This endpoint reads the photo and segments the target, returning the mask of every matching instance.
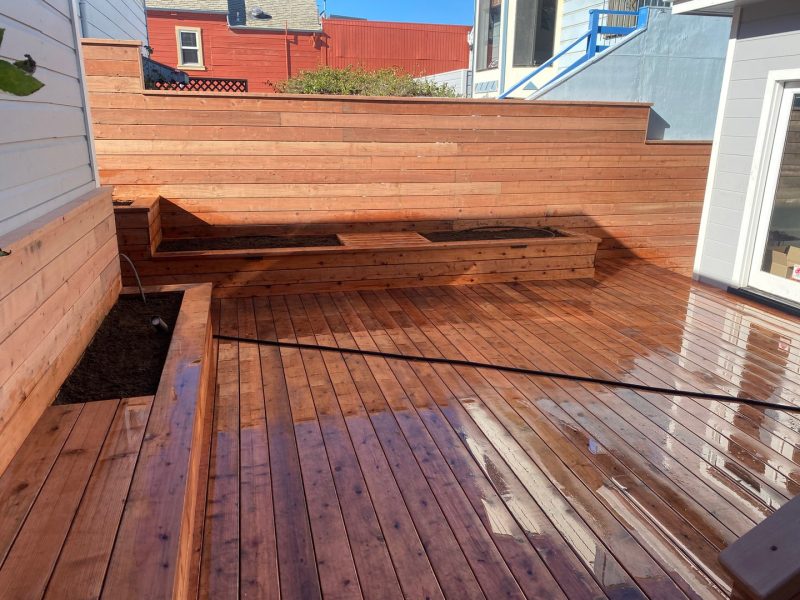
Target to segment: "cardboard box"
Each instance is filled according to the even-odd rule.
[[[769,272],[774,275],[784,278],[796,280],[800,281],[800,246],[795,246],[791,245],[777,248],[772,250],[771,257],[771,262]]]
[[[771,267],[769,272],[774,275],[784,278],[788,279],[792,277],[793,271],[792,267],[788,267],[772,263]]]

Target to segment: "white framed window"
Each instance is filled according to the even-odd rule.
[[[176,27],[176,34],[178,53],[178,68],[200,69],[204,68],[202,44],[202,34],[201,29],[197,28],[181,27]]]

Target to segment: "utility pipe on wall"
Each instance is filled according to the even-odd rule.
[[[86,0],[79,0],[78,5],[78,9],[80,21],[81,29],[81,35],[84,37],[88,37],[88,20],[86,14]]]
[[[290,53],[288,31],[288,19],[285,23],[285,43],[286,65],[286,76],[288,80],[291,77],[290,66]]]

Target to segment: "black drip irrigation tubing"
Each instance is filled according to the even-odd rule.
[[[783,404],[748,398],[740,398],[728,395],[680,390],[619,381],[601,379],[587,376],[547,371],[527,368],[464,360],[401,354],[341,347],[238,337],[225,335],[213,335],[216,340],[246,343],[273,347],[356,355],[402,361],[489,369],[498,371],[574,382],[596,384],[644,392],[747,405],[760,408],[778,410],[793,413],[800,413],[800,406]]]

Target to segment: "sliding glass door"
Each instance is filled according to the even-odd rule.
[[[771,152],[763,159],[769,161],[765,188],[759,218],[749,279],[749,286],[800,304],[800,81],[786,84],[782,93]]]

